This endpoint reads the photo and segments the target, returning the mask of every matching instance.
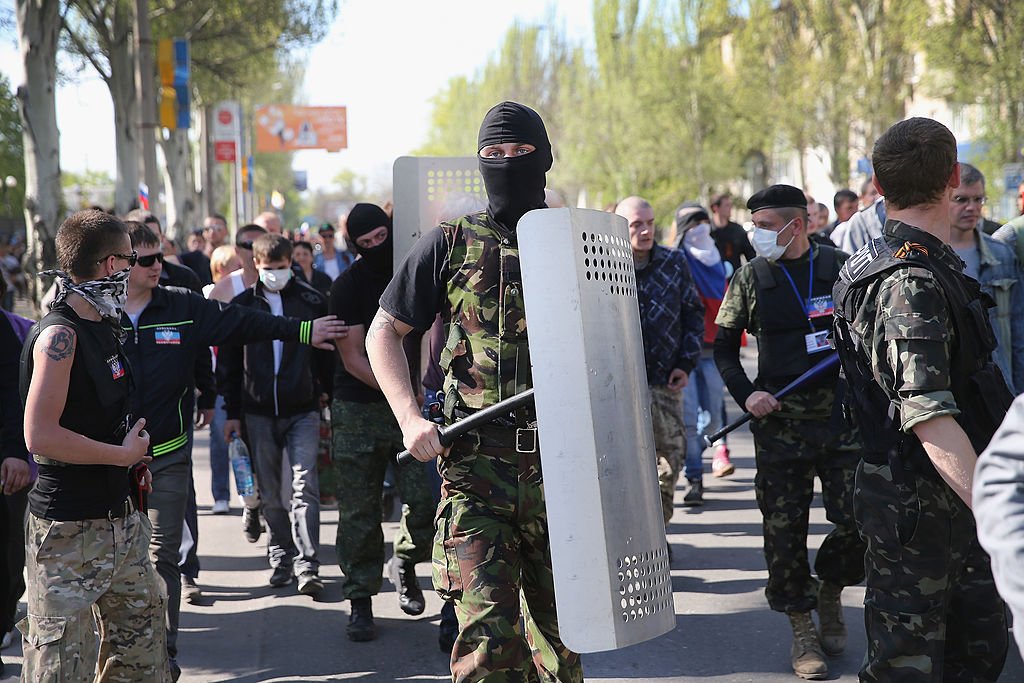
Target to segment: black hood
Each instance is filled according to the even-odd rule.
[[[364,203],[357,203],[351,210],[347,217],[346,228],[351,248],[358,253],[363,260],[376,271],[386,272],[390,275],[392,269],[393,237],[392,223],[391,219],[384,210],[374,204]],[[388,227],[388,235],[386,240],[381,244],[369,249],[363,248],[358,245],[357,239],[382,226]]]
[[[506,101],[494,106],[486,114],[479,130],[478,151],[487,146],[512,142],[527,143],[535,147],[535,151],[518,157],[502,158],[478,158],[479,167],[488,195],[488,213],[496,221],[509,230],[515,230],[519,220],[527,211],[545,207],[546,173],[552,166],[552,151],[544,123],[537,112],[521,104]]]

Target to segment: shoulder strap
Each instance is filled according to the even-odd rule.
[[[771,268],[770,262],[764,257],[758,256],[749,263],[752,268],[756,279],[758,288],[763,289],[768,289],[776,286],[777,282]]]

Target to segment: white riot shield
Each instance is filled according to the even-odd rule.
[[[656,459],[632,256],[625,219],[606,212],[577,209],[544,209],[528,212],[518,224],[518,235],[560,635],[566,645],[578,653],[610,650],[649,640],[670,631],[675,626],[671,580],[656,468]]]
[[[394,263],[396,267],[402,262],[422,233],[442,222],[486,208],[486,194],[478,168],[477,157],[399,157],[393,165],[394,237]]]

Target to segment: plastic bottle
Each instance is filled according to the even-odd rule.
[[[255,484],[250,455],[247,447],[237,433],[232,433],[229,445],[229,458],[233,471],[238,494],[244,498],[252,498],[255,494]]]

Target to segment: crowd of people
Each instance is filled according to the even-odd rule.
[[[533,410],[519,409],[444,447],[436,429],[528,388],[529,346],[515,229],[525,212],[546,206],[546,176],[554,159],[541,116],[524,105],[506,101],[487,112],[476,149],[488,198],[486,208],[442,221],[395,266],[390,208],[359,202],[338,223],[288,233],[270,210],[230,234],[225,217],[211,214],[178,251],[152,213],[136,210],[120,218],[96,209],[69,215],[56,235],[58,270],[39,324],[5,313],[0,325],[3,382],[0,535],[0,628],[9,642],[22,593],[29,612],[18,624],[24,648],[23,680],[60,680],[94,671],[110,680],[173,681],[179,677],[177,636],[180,602],[201,600],[199,526],[192,472],[194,429],[210,428],[212,514],[227,514],[232,506],[230,448],[239,439],[249,451],[257,489],[243,500],[243,535],[253,544],[267,533],[268,585],[314,596],[321,592],[320,515],[322,504],[338,505],[336,549],[349,616],[347,638],[358,643],[376,638],[372,601],[388,575],[403,613],[419,616],[426,608],[415,565],[431,561],[434,587],[446,602],[437,642],[450,657],[453,680],[583,680],[581,659],[559,639],[540,461]],[[1006,657],[1007,626],[971,509],[974,466],[1024,382],[1024,290],[1021,281],[1024,218],[1001,227],[984,218],[985,177],[957,159],[953,135],[932,120],[913,119],[894,125],[874,146],[875,173],[859,189],[836,192],[831,211],[798,187],[774,184],[748,197],[749,226],[735,223],[730,193],[682,203],[661,231],[650,202],[636,195],[608,207],[627,223],[635,275],[663,517],[667,530],[681,473],[684,507],[705,504],[704,474],[728,478],[736,469],[725,439],[705,458],[705,439],[729,421],[726,394],[753,419],[756,500],[762,515],[768,606],[790,619],[792,672],[805,679],[828,678],[828,660],[846,649],[842,589],[867,581],[865,681],[997,680]],[[387,559],[381,522],[386,485],[397,489],[404,504],[392,558]],[[807,535],[816,477],[831,529],[809,565]],[[427,466],[391,467],[392,456],[404,447]],[[740,357],[756,337],[757,372],[751,379]],[[995,580],[1002,585],[1020,570],[999,555]],[[1003,532],[981,535],[987,548],[1006,538]],[[805,374],[811,377],[783,397],[779,391]]]

